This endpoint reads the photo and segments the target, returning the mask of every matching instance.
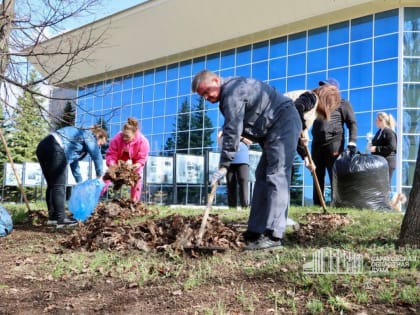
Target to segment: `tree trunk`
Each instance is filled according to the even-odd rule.
[[[402,224],[399,239],[399,246],[405,246],[407,245],[419,249],[420,247],[420,146],[419,146],[412,188],[410,194],[406,212]]]

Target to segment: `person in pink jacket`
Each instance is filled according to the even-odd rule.
[[[110,140],[109,147],[106,153],[106,163],[108,167],[116,164],[120,161],[129,161],[137,166],[136,172],[141,176],[149,153],[149,142],[139,130],[138,121],[134,118],[129,117],[122,130],[118,133]],[[142,178],[140,177],[136,184],[131,187],[131,200],[136,202],[140,200],[142,187]],[[103,195],[111,184],[111,180],[106,180],[101,195]]]

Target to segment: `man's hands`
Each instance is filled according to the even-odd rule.
[[[357,149],[356,145],[352,144],[349,144],[347,147],[348,150],[353,154],[355,154],[357,150]]]
[[[216,172],[215,171],[211,177],[210,182],[212,186],[216,183],[220,181],[227,173],[227,168],[223,167],[220,167]]]
[[[308,156],[307,155],[304,159],[305,166],[311,173],[315,171],[316,167],[314,163],[313,162],[311,163]]]

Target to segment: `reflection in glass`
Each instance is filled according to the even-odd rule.
[[[420,7],[412,7],[408,8],[404,8],[404,30],[407,31],[420,31]]]
[[[411,160],[415,161],[417,159],[417,155],[419,146],[419,139],[420,139],[419,135],[404,135],[403,138],[403,145],[402,156],[403,160]]]
[[[404,56],[419,56],[420,38],[420,32],[404,32],[403,38],[404,44],[404,50],[403,52]]]
[[[413,82],[420,82],[420,58],[404,58],[403,61],[403,79],[404,81]]]
[[[406,108],[420,108],[420,83],[418,84],[404,84],[403,87],[403,107]]]

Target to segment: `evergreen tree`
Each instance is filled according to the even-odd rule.
[[[74,126],[75,124],[75,109],[71,102],[69,101],[68,101],[65,106],[62,116],[54,122],[54,128],[55,130],[68,126]]]
[[[182,104],[179,112],[178,113],[176,124],[174,126],[174,130],[171,137],[167,141],[165,145],[165,150],[168,155],[172,155],[176,152],[177,153],[200,155],[204,154],[204,150],[211,147],[213,143],[211,137],[213,124],[208,116],[207,117],[204,101],[200,100],[200,102],[191,109],[186,99]]]
[[[41,107],[44,101],[44,99],[26,91],[18,98],[16,111],[14,112],[11,120],[12,124],[12,128],[10,132],[11,137],[7,140],[9,141],[8,145],[15,163],[19,163],[33,161],[37,161],[36,152],[36,148],[38,144],[46,135],[48,131],[48,125],[41,113]],[[30,72],[30,82],[36,81],[36,76],[35,72]],[[33,91],[37,91],[37,87],[34,87]]]

